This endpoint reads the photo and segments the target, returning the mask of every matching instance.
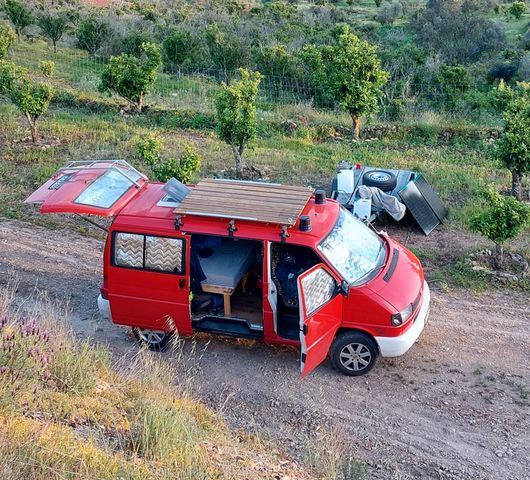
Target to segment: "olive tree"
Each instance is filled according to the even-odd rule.
[[[0,92],[8,96],[12,102],[25,116],[29,124],[33,143],[37,145],[40,141],[40,135],[38,130],[37,123],[41,116],[47,111],[54,94],[53,88],[46,83],[35,81],[28,77],[25,71],[11,63],[3,62],[0,66]]]
[[[176,29],[172,29],[162,43],[163,54],[166,65],[178,69],[184,67],[192,67],[200,65],[204,62],[204,57],[208,54],[197,35],[184,30]]]
[[[223,83],[215,101],[217,116],[217,132],[221,140],[229,144],[234,155],[237,176],[241,177],[243,173],[243,153],[250,140],[255,137],[257,126],[257,119],[255,102],[262,76],[259,72],[253,72],[246,69],[239,69],[240,79],[234,80],[229,84]]]
[[[420,10],[416,19],[412,23],[412,27],[417,31],[423,48],[431,49],[440,54],[448,64],[454,65],[471,63],[479,60],[482,54],[500,52],[506,43],[506,34],[501,22],[496,21],[490,18],[492,6],[490,0],[428,0],[424,8]]]
[[[10,48],[16,39],[16,35],[12,28],[5,24],[0,24],[0,60],[5,58]]]
[[[49,39],[52,43],[55,54],[57,51],[57,41],[58,43],[69,28],[69,20],[67,14],[64,12],[56,11],[58,12],[47,12],[38,17],[38,23],[43,35]]]
[[[158,46],[152,43],[143,43],[140,49],[140,56],[135,56],[124,53],[118,56],[112,56],[102,72],[99,88],[101,92],[110,94],[115,93],[134,105],[138,112],[142,111],[145,95],[150,91],[156,80],[157,76],[157,71],[162,63],[162,57]]]
[[[484,193],[487,204],[486,208],[472,216],[470,220],[470,226],[471,230],[479,233],[495,243],[495,263],[498,268],[502,267],[504,253],[503,251],[505,242],[510,239],[516,238],[525,226],[530,218],[530,207],[512,197],[502,197],[494,188],[490,186]]]
[[[102,45],[104,41],[108,36],[110,31],[108,24],[102,20],[94,16],[90,16],[85,18],[80,22],[76,32],[78,47],[94,55]]]
[[[23,3],[17,0],[5,0],[4,10],[7,16],[13,25],[17,36],[20,39],[23,29],[27,27],[33,23],[33,18],[31,10]]]
[[[496,145],[496,150],[497,157],[510,171],[512,175],[512,195],[522,201],[522,180],[524,176],[530,172],[530,88],[522,88],[519,95],[509,103],[503,115],[504,121],[504,128],[501,136]]]
[[[333,45],[316,46],[312,45],[305,46],[302,52],[302,57],[311,70],[312,78],[316,87],[323,90],[330,98],[348,112],[352,121],[352,134],[356,140],[360,138],[361,121],[362,117],[376,110],[378,97],[382,87],[387,82],[388,73],[381,68],[381,63],[376,53],[376,47],[358,37],[349,31],[349,27],[344,26]]]

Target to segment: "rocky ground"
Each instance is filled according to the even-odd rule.
[[[342,448],[366,465],[368,479],[530,479],[530,300],[527,293],[500,289],[478,295],[465,291],[442,291],[433,287],[430,320],[422,338],[406,355],[398,359],[381,361],[368,376],[357,378],[348,378],[336,373],[327,362],[302,382],[299,377],[297,349],[268,346],[254,342],[199,335],[185,341],[184,352],[196,394],[209,405],[223,413],[234,427],[263,434],[272,443],[303,459],[308,441],[328,442],[330,448]],[[36,291],[44,291],[54,299],[69,302],[71,323],[76,334],[107,343],[119,354],[138,348],[127,331],[99,319],[95,301],[100,283],[102,241],[63,230],[51,230],[15,221],[0,221],[0,284],[14,276],[19,280],[18,297],[21,304]],[[447,241],[447,232],[432,233],[428,241],[431,246]],[[401,240],[413,245],[425,241],[407,236]],[[162,354],[170,363],[175,361],[175,351]]]

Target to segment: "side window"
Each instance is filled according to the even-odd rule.
[[[114,252],[114,261],[115,265],[119,266],[137,268],[143,268],[144,235],[125,233],[118,233],[115,235]]]
[[[179,239],[162,237],[146,236],[145,247],[145,268],[148,269],[169,272],[182,273],[183,269],[183,240]]]
[[[172,273],[183,273],[184,269],[184,240],[182,239],[126,233],[116,233],[114,239],[114,253],[113,257],[115,266],[144,269]]]
[[[322,268],[318,268],[302,278],[301,283],[305,305],[306,315],[310,316],[333,297],[336,287],[336,283],[334,279],[327,271]]]

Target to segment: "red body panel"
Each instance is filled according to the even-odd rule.
[[[318,264],[300,275],[298,278],[298,288],[300,300],[300,315],[302,328],[301,333],[302,350],[301,354],[302,358],[301,363],[301,377],[303,378],[312,371],[326,359],[328,353],[337,331],[341,325],[343,302],[344,296],[336,291],[333,297],[320,307],[315,312],[308,315],[305,306],[305,292],[302,284],[303,280],[317,270],[322,269],[329,273],[329,270],[322,264]],[[337,279],[333,278],[337,287]]]
[[[112,265],[110,248],[113,242],[107,241],[108,252],[107,256],[105,289],[110,305],[113,322],[118,324],[155,330],[168,331],[176,330],[181,335],[192,335],[189,295],[190,289],[189,277],[186,273],[179,275],[174,273],[158,272],[122,267]],[[160,236],[161,232],[135,229],[134,233],[155,234]],[[185,254],[185,258],[187,263],[185,272],[189,272],[189,255]],[[184,237],[186,241],[186,254],[189,250],[189,237]]]

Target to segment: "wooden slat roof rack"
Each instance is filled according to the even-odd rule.
[[[188,215],[225,218],[231,220],[247,220],[265,223],[293,226],[313,193],[313,189],[305,187],[256,182],[219,179],[204,179],[198,183],[174,210],[177,215]]]

